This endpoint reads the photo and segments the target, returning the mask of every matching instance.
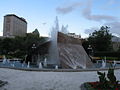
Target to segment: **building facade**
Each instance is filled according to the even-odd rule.
[[[116,51],[118,51],[120,48],[120,37],[114,36],[113,36],[111,41],[112,41],[113,50]]]
[[[8,37],[21,36],[25,36],[25,35],[27,32],[27,23],[25,19],[21,17],[19,17],[13,14],[7,14],[9,15],[5,15],[4,18],[4,22],[3,31],[3,35],[4,37]]]
[[[81,35],[77,35],[74,33],[68,33],[67,35],[71,37],[81,39]]]

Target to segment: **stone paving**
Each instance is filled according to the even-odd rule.
[[[31,71],[26,71],[10,69],[4,68],[0,68],[0,80],[7,81],[8,81],[8,84],[0,88],[0,90],[80,90],[80,85],[85,82],[96,81],[98,80],[97,72],[95,71],[87,71],[83,72],[85,71],[79,72],[52,72],[54,71],[47,72]],[[115,69],[115,74],[118,80],[120,80],[120,69],[116,70]]]

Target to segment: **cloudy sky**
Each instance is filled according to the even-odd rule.
[[[58,16],[60,26],[64,25],[68,25],[68,31],[70,32],[74,32],[77,34],[81,34],[82,37],[87,37],[89,33],[93,32],[95,30],[99,29],[102,25],[106,25],[111,27],[110,30],[111,33],[118,34],[120,37],[120,0],[0,0],[0,35],[2,35],[3,31],[3,17],[7,14],[15,14],[21,17],[24,17],[28,23],[28,28],[27,32],[31,32],[36,28],[37,28],[42,36],[47,36],[51,30],[52,26],[54,25],[55,17]]]

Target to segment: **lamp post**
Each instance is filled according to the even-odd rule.
[[[35,53],[36,45],[34,43],[32,46],[33,53],[32,51],[32,62],[34,65],[35,61]]]
[[[88,52],[89,56],[93,56],[93,47],[92,49],[91,45],[89,45],[88,50]]]

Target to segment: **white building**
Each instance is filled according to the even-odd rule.
[[[21,36],[25,36],[25,35],[27,32],[27,23],[25,19],[17,16],[13,14],[7,14],[9,15],[5,15],[4,18],[4,22],[3,31],[3,35],[4,37],[8,37]]]
[[[112,39],[112,43],[113,49],[114,51],[118,51],[120,48],[120,37],[113,36]]]
[[[66,35],[76,38],[81,39],[81,35],[77,35],[74,33],[69,33]]]

